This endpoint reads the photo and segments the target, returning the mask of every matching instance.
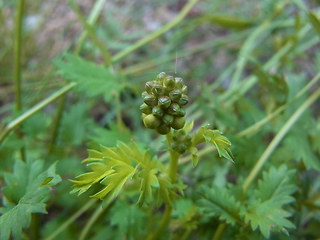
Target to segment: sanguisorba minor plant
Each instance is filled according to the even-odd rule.
[[[150,150],[146,150],[134,142],[127,144],[120,142],[114,147],[108,147],[102,146],[98,149],[90,149],[88,158],[83,161],[90,170],[72,180],[74,193],[82,194],[88,190],[93,193],[91,197],[101,199],[105,208],[114,204],[118,212],[114,212],[113,221],[125,221],[127,225],[148,219],[148,223],[143,230],[132,230],[125,235],[130,239],[185,239],[201,237],[206,239],[211,235],[215,240],[222,239],[222,236],[241,239],[259,239],[270,238],[272,231],[280,238],[289,234],[289,229],[294,229],[295,225],[288,219],[294,213],[287,208],[296,199],[292,196],[297,190],[297,186],[293,184],[295,171],[290,169],[286,165],[272,166],[269,170],[262,172],[262,177],[256,184],[252,184],[251,174],[245,179],[241,178],[234,183],[227,183],[225,187],[207,186],[206,182],[198,181],[191,196],[185,180],[182,165],[179,160],[182,155],[189,155],[194,168],[198,165],[200,148],[205,148],[202,143],[208,143],[216,149],[219,157],[223,157],[233,162],[233,157],[230,149],[231,143],[219,130],[212,130],[207,125],[193,131],[193,122],[186,122],[184,106],[188,103],[187,87],[181,78],[160,73],[154,81],[147,82],[142,97],[144,102],[140,107],[143,122],[146,127],[166,136],[167,145],[166,150],[169,154],[169,163],[161,161],[162,157],[157,154],[151,155]],[[132,213],[124,213],[121,209],[121,199],[132,205],[138,204],[140,210],[129,208]],[[134,212],[141,214],[145,217],[134,216]],[[130,219],[120,220],[130,215]],[[176,220],[180,222],[175,225]]]
[[[106,147],[101,145],[99,149],[88,149],[89,157],[83,161],[91,171],[78,176],[72,181],[74,188],[71,192],[81,194],[93,187],[96,192],[91,197],[104,200],[106,206],[115,200],[122,192],[126,192],[128,196],[142,208],[146,209],[151,208],[151,213],[157,209],[162,212],[161,205],[165,205],[161,221],[155,224],[145,236],[139,236],[149,239],[159,239],[169,223],[175,201],[184,195],[184,189],[187,188],[179,174],[179,159],[182,154],[192,154],[192,166],[196,167],[198,160],[198,148],[201,143],[207,143],[215,147],[219,155],[232,161],[232,154],[230,150],[231,142],[218,130],[212,130],[207,126],[202,126],[196,131],[191,132],[193,127],[193,122],[186,122],[184,106],[188,103],[187,88],[182,78],[168,75],[163,72],[158,75],[154,81],[150,81],[145,84],[145,91],[141,94],[144,102],[140,107],[143,122],[146,127],[166,136],[167,144],[167,150],[170,156],[170,161],[166,164],[160,161],[156,155],[152,156],[149,151],[144,151],[134,142],[127,144],[120,142],[114,147]]]

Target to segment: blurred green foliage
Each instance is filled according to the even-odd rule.
[[[11,233],[14,239],[87,239],[146,239],[156,230],[164,210],[149,200],[151,207],[138,208],[135,188],[128,184],[125,191],[116,192],[116,199],[106,206],[88,198],[101,189],[94,186],[78,198],[71,194],[71,179],[85,171],[80,161],[87,157],[86,149],[98,149],[100,145],[113,148],[119,141],[128,144],[133,140],[143,152],[147,150],[164,165],[169,159],[164,138],[143,127],[139,109],[144,83],[153,80],[158,73],[163,71],[182,77],[188,87],[190,103],[186,107],[186,121],[194,121],[194,133],[202,124],[209,124],[218,129],[230,140],[234,163],[221,160],[208,146],[201,146],[197,153],[197,160],[187,153],[179,159],[179,175],[185,185],[184,196],[174,201],[168,231],[164,231],[159,239],[315,239],[320,236],[320,118],[319,114],[320,10],[317,1],[238,0],[226,1],[104,1],[35,1],[25,0],[23,12],[22,39],[17,39],[15,24],[19,0],[5,0],[0,2],[0,182],[2,203],[0,221],[0,239],[8,239]],[[21,86],[22,112],[15,111],[16,88],[14,84],[16,44],[20,41],[22,47],[21,58],[22,79]],[[67,90],[37,109],[38,105],[63,88],[70,86]],[[20,149],[25,149],[26,162],[20,160]],[[184,7],[191,2],[196,4],[184,12]],[[225,149],[220,155],[231,156]],[[155,172],[151,172],[154,178],[158,177]],[[192,162],[199,164],[194,169]]]

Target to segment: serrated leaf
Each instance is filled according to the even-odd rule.
[[[263,173],[263,179],[259,181],[257,190],[255,192],[254,199],[247,209],[246,212],[242,211],[241,215],[243,215],[246,222],[249,222],[253,230],[259,227],[260,230],[264,237],[269,238],[271,231],[279,231],[287,232],[286,228],[293,228],[295,227],[287,218],[291,216],[292,214],[281,207],[286,204],[293,202],[294,198],[291,196],[298,188],[290,182],[293,175],[294,175],[295,171],[286,169],[288,168],[284,164],[277,169],[272,166],[269,171]]]
[[[156,194],[163,202],[171,201],[173,195],[177,188],[173,187],[168,177],[165,173],[165,169],[160,162],[153,159],[148,152],[143,153],[134,143],[127,145],[120,142],[117,147],[107,147],[101,146],[100,150],[89,150],[89,157],[82,162],[89,162],[88,167],[91,171],[78,176],[75,180],[71,180],[74,187],[72,193],[78,192],[78,194],[82,194],[94,185],[105,186],[98,192],[91,196],[95,198],[106,199],[104,198],[113,199],[118,195],[128,181],[129,181],[134,185],[136,184],[140,186],[140,194],[138,202],[140,206],[150,203],[154,200]]]
[[[277,203],[279,206],[290,203],[294,201],[294,199],[291,195],[297,190],[296,186],[290,183],[291,179],[295,173],[294,169],[289,171],[285,165],[282,165],[277,169],[272,166],[268,172],[263,172],[263,180],[258,181],[258,188],[255,193],[255,197],[261,201],[266,201],[271,200]]]
[[[240,215],[239,217],[240,208],[240,204],[231,194],[227,189],[223,188],[215,188],[203,187],[201,194],[201,198],[198,202],[201,211],[205,214],[209,216],[217,216],[220,220],[225,221],[229,224],[235,225],[237,221],[240,221]]]
[[[11,234],[14,239],[20,239],[22,235],[22,229],[29,227],[31,219],[31,213],[46,213],[45,202],[47,201],[50,190],[50,185],[54,185],[61,181],[61,179],[55,172],[55,164],[46,170],[44,170],[44,164],[40,161],[27,162],[27,163],[17,160],[15,163],[13,173],[5,174],[5,179],[7,186],[3,188],[4,197],[3,198],[3,203],[4,207],[0,208],[0,212],[3,214],[0,218],[0,239],[9,239]]]
[[[287,218],[291,216],[291,213],[280,208],[275,202],[266,201],[250,206],[250,207],[245,215],[245,221],[250,223],[253,231],[255,231],[258,227],[265,238],[269,238],[271,230],[280,230],[285,232],[287,230],[284,228],[295,228],[295,225],[290,222]]]
[[[230,151],[231,142],[224,136],[222,134],[219,130],[212,130],[207,127],[209,126],[202,126],[199,131],[194,134],[192,141],[192,143],[194,147],[203,142],[205,142],[209,143],[214,146],[217,150],[219,155],[219,157],[223,157],[233,161],[233,158],[231,150]]]
[[[115,93],[120,91],[121,87],[116,76],[107,68],[103,67],[91,62],[85,60],[80,57],[69,54],[64,54],[64,60],[60,59],[55,59],[54,63],[59,69],[58,73],[59,73],[69,81],[74,81],[78,83],[75,89],[82,93],[84,93],[89,97],[94,97],[103,96],[108,103],[114,97]]]

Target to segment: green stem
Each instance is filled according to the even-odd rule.
[[[56,237],[63,231],[72,223],[85,212],[97,201],[96,199],[92,199],[84,205],[74,214],[70,217],[58,228],[48,237],[47,236],[46,240],[52,240]]]
[[[237,134],[237,136],[242,137],[246,135],[250,135],[251,133],[255,132],[261,128],[262,126],[268,122],[287,108],[287,107],[298,99],[308,91],[320,78],[320,73],[318,73],[307,85],[294,96],[290,101],[283,105],[273,112],[268,115],[268,116],[257,122],[251,126],[242,131]]]
[[[59,128],[61,121],[64,108],[65,107],[66,95],[63,95],[60,100],[58,110],[56,116],[54,120],[52,131],[52,134],[49,146],[49,154],[53,154],[52,153],[54,150],[55,144],[58,137]]]
[[[149,42],[163,34],[175,26],[182,21],[187,14],[191,9],[198,1],[199,0],[190,0],[184,7],[176,17],[170,22],[162,27],[158,30],[152,33],[134,44],[125,49],[117,54],[112,58],[112,62],[115,62],[121,59]]]
[[[171,216],[172,208],[171,206],[167,204],[165,207],[165,211],[162,217],[158,227],[155,232],[151,235],[148,236],[151,236],[146,239],[148,240],[157,240],[161,234],[168,224],[170,220]]]
[[[88,25],[92,26],[96,21],[103,8],[103,6],[106,1],[107,0],[99,0],[95,2],[95,4],[92,9],[87,20]],[[76,49],[74,53],[78,56],[83,46],[85,40],[88,34],[88,31],[86,30],[84,31],[83,31],[79,39]]]
[[[178,163],[179,158],[180,154],[172,150],[171,151],[172,135],[170,131],[166,136],[168,148],[169,148],[170,153],[169,172],[169,176],[171,179],[172,183],[175,183],[177,179]],[[159,238],[160,235],[169,223],[171,216],[172,208],[170,204],[166,204],[165,209],[165,211],[163,215],[159,225],[155,232],[151,235],[147,239],[155,240]]]
[[[110,66],[111,64],[111,56],[109,52],[105,46],[104,47],[104,43],[99,40],[94,31],[94,30],[90,24],[88,23],[87,22],[80,12],[80,11],[77,5],[74,1],[75,0],[70,0],[70,4],[72,8],[76,14],[78,18],[82,24],[84,28],[89,35],[94,45],[98,48],[102,55],[104,59],[104,62],[106,66]]]
[[[22,26],[23,18],[24,0],[19,0],[18,3],[16,16],[15,23],[15,33],[14,46],[15,52],[14,56],[15,74],[15,105],[16,113],[20,114],[21,110],[22,110],[21,91],[21,57],[22,35]],[[26,157],[25,152],[25,148],[23,147],[19,149],[19,154],[22,161],[25,161]],[[23,138],[22,130],[19,127],[16,131],[19,138]]]
[[[37,104],[33,107],[12,121],[5,127],[3,131],[0,135],[0,143],[3,141],[10,131],[14,129],[18,126],[24,121],[40,110],[42,109],[57,99],[62,96],[70,90],[77,84],[73,82],[67,85],[54,93],[53,94]]]
[[[175,183],[177,180],[178,166],[178,162],[180,154],[178,152],[174,151],[171,148],[172,138],[172,134],[170,131],[166,136],[168,146],[170,155],[169,170],[169,176],[171,179],[172,183]]]
[[[300,117],[305,110],[315,101],[320,97],[320,88],[310,96],[295,112],[287,121],[283,126],[275,137],[268,146],[267,148],[257,162],[246,179],[243,185],[243,190],[246,191],[250,185],[259,173],[265,163],[284,137],[286,134],[295,123]]]
[[[63,95],[60,100],[60,101],[57,113],[53,123],[52,134],[49,146],[49,154],[51,154],[54,150],[56,140],[58,137],[59,130],[61,122],[62,115],[64,110],[66,98],[66,95]],[[88,20],[88,23],[90,26],[95,23],[102,9],[105,0],[101,0],[97,1],[92,10],[90,13]],[[87,35],[87,31],[85,29],[82,34],[76,48],[75,55],[79,55],[79,53],[83,45],[85,39]]]
[[[15,101],[16,111],[18,114],[21,110],[22,103],[21,102],[21,56],[22,36],[22,24],[23,18],[24,0],[19,0],[18,3],[16,18],[15,23],[15,52],[14,56],[15,68]]]
[[[79,240],[83,240],[87,239],[87,236],[90,230],[93,225],[105,210],[107,210],[110,205],[112,201],[109,201],[107,205],[108,206],[103,207],[103,203],[97,208],[88,221],[83,229],[80,234]]]
[[[240,96],[242,96],[257,83],[257,77],[253,75],[251,75],[251,76],[247,78],[240,82],[221,96],[219,99],[220,102],[226,102],[225,104],[228,106],[232,105],[239,97]],[[268,71],[271,67],[275,67],[281,59],[284,56],[289,53],[289,52],[292,48],[294,46],[293,42],[289,42],[286,44],[274,55],[262,66],[263,70]],[[299,31],[297,35],[298,35],[299,39],[303,37],[309,30],[310,32],[310,27],[311,26],[307,25]]]
[[[212,239],[213,240],[220,240],[223,233],[227,225],[225,224],[227,223],[220,223]]]
[[[115,97],[116,113],[116,118],[117,128],[118,128],[120,132],[124,130],[124,125],[123,125],[121,109],[121,103],[120,94],[119,92],[114,94],[116,95]]]

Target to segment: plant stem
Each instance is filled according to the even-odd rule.
[[[217,240],[221,239],[221,237],[226,227],[226,223],[220,223],[212,239],[213,240]]]
[[[169,170],[169,176],[171,179],[172,183],[175,183],[177,179],[178,166],[178,162],[180,154],[177,152],[172,150],[171,147],[172,138],[172,134],[170,131],[166,136],[167,139],[167,143],[170,150],[169,151],[170,155]]]
[[[96,21],[99,15],[103,8],[103,6],[106,1],[107,0],[99,0],[95,2],[95,4],[92,9],[87,20],[88,25],[92,26]],[[79,39],[76,49],[74,53],[77,55],[79,55],[85,40],[88,34],[88,31],[86,30],[84,31],[83,31]]]
[[[24,0],[19,0],[18,3],[16,16],[15,23],[15,35],[14,46],[15,52],[14,56],[15,74],[15,107],[16,113],[20,114],[21,110],[22,110],[21,91],[21,57],[22,35],[22,26],[23,18]],[[25,148],[21,147],[19,151],[20,157],[23,162],[26,158],[25,153]],[[19,127],[16,131],[19,138],[23,138],[23,135],[20,128]]]
[[[97,208],[88,221],[83,229],[80,234],[79,240],[85,240],[91,228],[96,221],[101,215],[105,210],[107,210],[110,205],[112,201],[109,201],[107,205],[108,206],[103,207],[103,203]]]
[[[24,7],[24,0],[19,0],[18,3],[16,18],[15,23],[15,52],[14,56],[15,68],[15,103],[16,111],[18,114],[21,110],[22,103],[21,102],[21,60],[22,32],[23,11]]]
[[[112,58],[112,62],[115,62],[121,59],[149,42],[163,34],[175,26],[182,21],[187,14],[191,9],[198,1],[199,0],[190,0],[183,8],[180,12],[173,20],[162,27],[158,30],[152,33],[134,44],[123,50],[117,54]]]
[[[0,143],[3,141],[10,131],[14,129],[18,126],[24,121],[40,110],[47,106],[49,104],[65,94],[66,93],[76,85],[76,83],[72,82],[67,85],[54,93],[53,94],[37,104],[33,107],[12,121],[5,127],[3,131],[0,135]]]
[[[294,113],[287,121],[283,126],[275,137],[268,146],[255,165],[246,179],[243,185],[243,189],[245,192],[258,174],[267,160],[290,129],[300,117],[305,110],[315,101],[320,97],[320,88],[310,96]]]
[[[88,23],[87,22],[80,12],[80,11],[77,5],[74,1],[75,0],[71,0],[69,1],[72,8],[76,14],[78,18],[82,24],[92,41],[94,45],[98,48],[104,59],[104,62],[106,66],[112,65],[111,64],[111,56],[109,52],[105,46],[104,47],[104,43],[99,40],[94,31],[94,30],[90,24]]]
[[[49,154],[51,154],[54,150],[55,144],[58,137],[59,128],[61,121],[65,104],[66,99],[66,95],[63,95],[60,100],[58,110],[56,116],[54,120],[52,132],[52,134],[49,146]]]
[[[58,228],[47,238],[45,239],[48,240],[52,240],[57,236],[63,231],[72,223],[86,211],[97,201],[96,199],[92,199],[84,205],[74,214],[70,217]]]
[[[168,148],[170,149],[170,156],[169,169],[168,167],[169,172],[169,176],[171,179],[172,183],[175,183],[177,179],[177,172],[178,162],[180,154],[176,152],[171,149],[172,135],[170,131],[166,136]],[[155,232],[151,235],[147,239],[155,240],[159,238],[159,236],[163,231],[168,224],[170,220],[172,209],[171,205],[166,203],[165,210],[159,225]]]
[[[237,134],[237,136],[241,137],[247,135],[249,135],[257,130],[276,116],[286,109],[286,107],[287,107],[298,99],[312,87],[320,78],[320,73],[318,73],[310,82],[293,97],[290,101],[283,105],[273,112],[268,115],[268,116],[257,122],[251,126],[242,131]]]

